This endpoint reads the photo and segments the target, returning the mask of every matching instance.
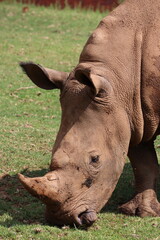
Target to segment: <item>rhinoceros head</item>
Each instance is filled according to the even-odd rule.
[[[49,173],[42,177],[32,178],[27,178],[20,174],[19,175],[20,180],[24,186],[32,195],[37,197],[46,204],[46,219],[52,224],[60,225],[67,224],[85,225],[89,226],[97,219],[96,215],[108,200],[112,193],[123,168],[130,138],[129,121],[126,112],[116,97],[116,91],[106,78],[102,74],[98,74],[90,67],[80,64],[69,74],[45,68],[31,62],[29,63],[21,63],[21,66],[28,76],[35,84],[44,89],[52,89],[56,88],[60,89],[60,100],[62,111],[62,116],[60,128],[53,148],[52,159]]]

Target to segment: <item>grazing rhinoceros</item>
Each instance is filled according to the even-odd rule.
[[[30,79],[38,86],[45,89],[60,89],[60,101],[62,109],[62,116],[61,125],[53,149],[53,153],[49,173],[42,177],[30,178],[19,175],[20,180],[29,192],[43,201],[46,205],[46,219],[52,224],[60,225],[71,224],[90,226],[96,219],[96,215],[109,199],[122,172],[126,157],[128,155],[132,165],[135,177],[136,196],[130,201],[120,207],[123,212],[130,215],[147,216],[160,216],[160,206],[156,196],[155,187],[158,174],[158,164],[154,144],[155,137],[159,134],[160,104],[159,98],[160,94],[160,0],[127,0],[102,20],[87,42],[80,56],[79,63],[70,74],[45,68],[31,62],[20,64]]]

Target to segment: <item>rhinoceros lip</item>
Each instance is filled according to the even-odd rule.
[[[87,210],[85,211],[80,213],[76,219],[76,220],[78,224],[78,225],[83,226],[90,227],[97,219],[97,215],[95,211],[93,210]]]

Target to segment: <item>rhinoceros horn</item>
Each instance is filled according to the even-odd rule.
[[[57,204],[60,203],[60,196],[58,193],[58,182],[59,180],[56,175],[54,175],[46,174],[46,175],[42,177],[38,177],[32,178],[26,177],[21,174],[18,174],[19,179],[20,181],[28,192],[32,195],[38,198],[47,204],[53,203]]]

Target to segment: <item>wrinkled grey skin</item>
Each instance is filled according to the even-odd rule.
[[[160,74],[160,4],[159,0],[127,0],[108,16],[102,20],[87,42],[80,56],[79,64],[70,74],[45,68],[33,63],[21,63],[21,66],[31,80],[38,86],[45,89],[60,88],[60,101],[62,109],[62,116],[61,125],[53,149],[50,170],[44,177],[36,178],[27,178],[20,174],[19,178],[27,190],[46,204],[46,218],[50,223],[59,225],[72,224],[90,226],[96,219],[98,213],[110,197],[122,172],[127,153],[130,159],[135,174],[136,194],[132,200],[121,206],[121,211],[129,215],[150,216],[160,216],[160,206],[157,200],[155,189],[156,182],[158,175],[158,165],[153,143],[155,138],[159,133],[159,122],[160,104],[158,100],[159,96]]]

